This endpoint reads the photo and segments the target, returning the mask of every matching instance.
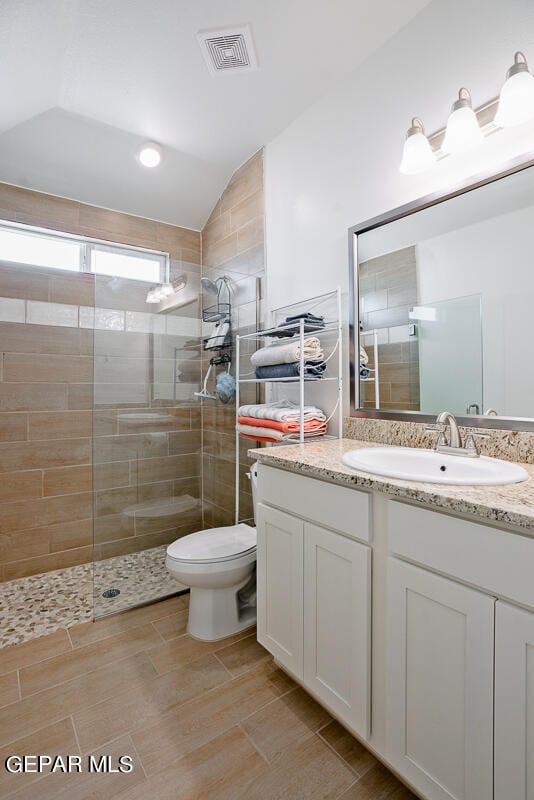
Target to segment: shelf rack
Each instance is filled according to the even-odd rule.
[[[374,376],[366,379],[358,378],[362,382],[375,382],[375,407],[380,409],[379,368],[378,339],[379,329],[370,329],[366,330],[360,331],[360,341],[363,336],[373,336],[374,368],[370,372],[374,372]]]
[[[308,312],[328,302],[335,302],[336,319],[330,320],[323,328],[305,331],[305,321],[301,319],[297,326],[293,323],[276,325],[246,334],[236,336],[236,421],[235,444],[236,450],[235,471],[236,490],[235,511],[235,522],[239,523],[239,453],[240,435],[237,429],[237,421],[240,404],[240,385],[245,384],[297,384],[299,388],[300,421],[299,426],[299,438],[283,442],[283,444],[301,444],[327,439],[341,439],[343,434],[343,373],[341,289],[338,287],[333,291],[305,299],[301,301],[272,309],[271,314],[271,322],[279,315],[291,316],[291,312],[305,307]],[[277,338],[276,334],[288,330],[298,332],[300,343],[300,377],[264,379],[241,377],[240,371],[241,353],[241,342],[249,340],[261,341],[270,337]],[[305,440],[304,415],[306,384],[320,384],[328,383],[337,383],[337,402],[328,417],[328,421],[338,411],[337,435],[326,434],[321,437],[315,437]],[[321,336],[326,333],[336,333],[337,336],[328,359],[336,361],[334,357],[337,351],[337,375],[324,377],[305,376],[304,371],[305,360],[304,353],[304,340],[309,336]]]

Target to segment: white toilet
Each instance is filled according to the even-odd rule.
[[[237,525],[203,530],[184,536],[167,547],[166,567],[175,578],[190,589],[188,632],[196,638],[211,641],[227,637],[255,624],[256,620],[256,599],[255,578],[256,554],[256,528],[242,523]],[[257,464],[253,464],[250,473],[254,508],[256,513],[255,499],[257,480]]]

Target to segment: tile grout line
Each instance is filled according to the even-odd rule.
[[[318,737],[336,756],[356,777],[356,783],[362,778],[365,773],[360,773],[348,763],[348,761],[338,752],[335,749],[321,734],[320,731],[324,729],[325,725],[315,733]]]
[[[212,654],[220,665],[221,665],[228,674],[232,680],[235,676],[233,674],[226,666],[222,661],[219,656],[218,656],[216,651],[215,650]]]
[[[169,640],[166,640],[161,633],[155,626],[153,621],[149,623],[155,632],[160,638],[163,644],[164,643],[168,641],[173,641],[173,639]],[[179,637],[175,637],[175,639],[181,638]]]
[[[72,713],[69,717],[73,731],[74,736],[80,755],[83,755],[82,750],[74,720],[74,716]]]
[[[285,697],[295,691],[298,687],[293,687],[277,697],[274,698],[267,703],[259,707],[242,719],[240,721],[240,725],[248,720],[260,711],[263,711],[278,700]]]
[[[242,726],[242,722],[239,722],[236,727],[240,730],[263,760],[265,761],[268,767],[271,767],[271,763],[266,756],[248,733]]]
[[[146,780],[148,781],[149,779],[142,760],[131,735],[128,731],[127,735],[131,743],[131,747],[132,747]]]
[[[343,790],[342,793],[336,796],[335,800],[342,800],[345,796],[353,787],[357,785],[360,779],[356,779],[356,780]]]

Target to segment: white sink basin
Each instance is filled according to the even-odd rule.
[[[397,447],[378,447],[350,450],[342,458],[343,464],[356,470],[399,479],[432,483],[464,485],[496,485],[520,482],[528,479],[528,472],[518,465],[501,460],[487,457],[472,458],[459,456],[444,455],[433,450]]]

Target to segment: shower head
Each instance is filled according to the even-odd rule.
[[[219,288],[215,282],[210,279],[206,277],[202,277],[201,280],[202,287],[208,291],[217,294],[219,290]]]

